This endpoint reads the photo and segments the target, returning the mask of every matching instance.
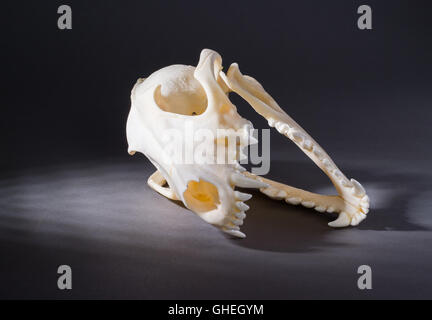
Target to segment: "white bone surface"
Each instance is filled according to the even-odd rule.
[[[234,187],[257,188],[271,198],[314,209],[319,212],[334,212],[340,214],[337,219],[328,224],[333,227],[342,227],[359,224],[365,218],[369,210],[369,199],[360,183],[353,179],[347,179],[327,154],[312,137],[289,116],[281,108],[256,80],[251,77],[242,75],[236,63],[231,64],[226,75],[222,70],[222,60],[219,54],[209,49],[203,49],[197,67],[178,65],[169,66],[155,72],[146,79],[139,79],[132,90],[131,97],[131,108],[127,122],[127,137],[129,145],[128,153],[142,152],[158,170],[148,179],[149,186],[170,199],[182,201],[186,207],[198,214],[201,218],[233,236],[244,238],[245,234],[239,231],[249,207],[243,202],[250,199],[251,195],[236,191]],[[238,114],[236,108],[228,98],[228,91],[236,92],[251,105],[253,109],[267,120],[270,127],[275,127],[278,132],[291,140],[329,177],[338,192],[336,196],[319,195],[251,174],[238,164],[177,164],[166,152],[162,135],[164,131],[171,129],[182,130],[186,122],[192,122],[194,130],[205,129],[210,130],[217,137],[217,129],[226,129],[243,137],[240,141],[240,154],[234,155],[237,160],[242,158],[242,149],[255,142],[250,135],[252,123]],[[183,139],[185,153],[192,152],[190,148],[195,147],[196,142]],[[198,192],[206,202],[192,198],[188,195]],[[219,138],[213,142],[219,148]],[[212,208],[205,211],[206,205]],[[214,186],[216,192],[210,192]],[[190,182],[195,183],[193,188]]]

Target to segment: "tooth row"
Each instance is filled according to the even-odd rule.
[[[257,179],[253,179],[245,176],[239,172],[235,172],[231,174],[230,178],[230,182],[235,185],[239,187],[248,188],[264,188],[269,186],[265,183]]]

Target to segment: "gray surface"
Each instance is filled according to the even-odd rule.
[[[430,178],[414,167],[401,173],[387,163],[374,161],[373,166],[363,161],[361,167],[348,166],[340,159],[340,166],[362,182],[370,194],[373,207],[369,217],[359,227],[337,230],[327,227],[331,217],[306,209],[271,200],[258,193],[247,203],[251,206],[243,228],[248,237],[243,240],[230,239],[179,205],[162,197],[148,188],[145,182],[152,170],[144,159],[135,157],[109,163],[91,162],[42,168],[3,178],[0,183],[0,298],[195,298],[199,299],[310,298],[432,298],[432,254],[430,249],[432,221],[432,184]],[[279,176],[281,180],[322,192],[330,190],[326,180],[307,162],[294,160],[286,163],[274,160],[272,164],[272,176]],[[73,270],[73,291],[63,292],[56,289],[56,267],[61,264],[69,264]],[[369,264],[373,270],[373,291],[357,290],[357,266]]]

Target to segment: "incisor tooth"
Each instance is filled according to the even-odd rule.
[[[339,228],[337,227],[344,227],[350,225],[351,221],[351,219],[349,215],[345,212],[342,211],[339,215],[337,219],[327,224],[331,227]]]
[[[252,198],[252,195],[250,194],[244,193],[237,191],[235,191],[234,194],[236,199],[240,200],[241,201],[246,201]]]
[[[231,175],[230,179],[232,183],[239,187],[248,188],[265,188],[269,185],[261,181],[249,178],[240,173],[236,172],[235,172]]]
[[[239,212],[235,213],[235,216],[240,219],[244,219],[246,218],[246,214],[243,212]]]
[[[353,192],[355,196],[359,197],[363,197],[365,194],[365,190],[359,182],[354,179],[351,179],[352,185],[353,183],[354,188]]]
[[[244,203],[239,201],[240,202],[236,202],[236,206],[239,210],[244,211],[246,211],[250,209],[250,207]]]

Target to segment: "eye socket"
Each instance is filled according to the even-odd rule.
[[[220,204],[219,194],[217,188],[212,184],[204,180],[196,181],[192,180],[188,182],[187,188],[183,195],[186,203],[188,207],[195,212],[199,213],[206,212],[216,209],[218,204]]]
[[[161,86],[157,86],[154,97],[156,103],[161,110],[172,113],[190,116],[200,115],[200,114],[204,113],[207,108],[207,98],[205,92],[201,86],[187,87],[176,87],[175,90],[172,90],[165,95],[162,94]]]

